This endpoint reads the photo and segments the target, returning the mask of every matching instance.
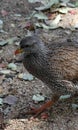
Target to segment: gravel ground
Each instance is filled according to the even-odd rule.
[[[3,104],[2,107],[4,114],[5,122],[5,126],[4,130],[78,130],[78,109],[74,109],[72,108],[72,104],[78,104],[78,98],[73,98],[72,101],[58,101],[49,111],[45,111],[49,114],[49,118],[45,120],[41,119],[40,117],[35,119],[29,115],[26,115],[25,113],[31,105],[32,106],[38,107],[42,104],[51,98],[52,94],[49,88],[45,85],[39,80],[35,78],[34,80],[30,81],[21,80],[17,77],[17,73],[4,78],[4,76],[0,75],[0,93],[4,99],[7,95],[13,95],[18,99],[16,104],[13,105]],[[23,29],[23,25],[24,27],[26,22],[25,18],[32,10],[36,5],[29,5],[27,1],[25,0],[1,0],[0,3],[0,19],[3,20],[3,27],[4,33],[0,33],[0,40],[5,40],[14,37],[18,36],[22,37],[26,35],[27,31],[26,29]],[[70,37],[72,41],[77,41],[78,43],[78,31],[72,31],[69,29],[64,29],[60,28],[52,31],[45,31],[40,29],[36,31],[40,37],[44,41],[48,44],[48,42],[55,41],[53,42],[61,41],[65,40],[65,39]],[[14,56],[14,52],[17,47],[15,44],[10,44],[0,48],[1,51],[2,49],[2,53],[0,53],[0,62],[4,63],[6,65],[12,62],[16,63],[18,67],[18,73],[24,72],[28,73],[24,68],[22,64],[17,62],[18,56],[16,57]],[[34,103],[32,100],[32,96],[38,93],[43,95],[47,98],[44,102],[40,103]],[[64,20],[61,24],[65,27],[68,26],[68,22],[67,17],[69,17],[70,16],[66,16],[66,20],[64,16]],[[8,14],[4,16],[2,16],[6,13],[2,13],[2,9],[9,13]],[[14,14],[19,14],[22,16],[17,16]],[[71,19],[72,20],[73,19],[73,15]],[[69,21],[69,25],[70,23],[71,21]],[[77,8],[76,11],[78,11]],[[19,41],[20,40],[16,41],[19,42]],[[13,78],[10,77],[13,76]]]

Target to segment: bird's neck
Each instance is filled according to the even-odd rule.
[[[41,70],[45,69],[45,65],[47,68],[47,62],[48,64],[47,60],[48,58],[47,57],[47,53],[43,51],[45,51],[46,50],[35,53],[30,54],[32,55],[24,56],[24,58],[23,62],[25,67],[30,73],[34,75],[37,74],[38,76],[39,71],[43,71]]]
[[[24,54],[24,58],[26,62],[27,60],[29,64],[30,61],[30,63],[36,65],[34,64],[38,64],[42,66],[43,64],[44,66],[44,62],[46,62],[48,58],[47,59],[48,49],[43,43],[41,44],[39,44],[39,46],[36,52],[30,53],[28,56]]]
[[[29,65],[31,63],[33,65],[40,65],[40,66],[44,65],[44,61],[45,63],[47,59],[47,54],[41,51],[42,52],[36,53],[31,53],[30,55],[26,56],[24,56],[24,61],[28,62]]]

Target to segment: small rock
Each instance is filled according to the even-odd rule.
[[[72,96],[70,95],[63,95],[62,96],[61,95],[59,99],[61,100],[64,100],[70,98]]]
[[[18,46],[19,46],[20,43],[19,42],[15,42],[15,45]]]
[[[1,85],[0,88],[0,96],[3,92],[3,89]]]
[[[35,101],[40,102],[45,100],[45,97],[39,94],[35,94],[37,95],[33,95],[32,100]]]
[[[78,24],[77,22],[74,26],[77,30],[78,28]]]
[[[10,95],[8,96],[3,99],[3,103],[10,104],[8,105],[13,105],[17,102],[17,98],[13,95]]]
[[[4,28],[3,27],[3,22],[0,18],[0,29]]]
[[[78,109],[78,104],[72,104],[72,108],[75,110]]]
[[[8,70],[2,70],[1,69],[0,74],[8,74],[12,71]]]
[[[8,14],[8,12],[6,10],[2,9],[1,12],[2,16],[7,16]]]
[[[14,14],[15,17],[21,17],[21,14]]]
[[[0,99],[0,105],[4,104],[3,103],[3,99],[1,97]]]
[[[34,79],[34,76],[30,75],[32,74],[26,73],[28,74],[24,73],[22,73],[18,75],[18,78],[25,80],[29,80],[30,81]]]
[[[13,63],[9,63],[11,64],[8,64],[8,68],[10,68],[12,70],[17,70],[17,66]]]
[[[11,27],[15,28],[15,24],[11,24]]]
[[[7,115],[10,111],[11,108],[10,107],[6,107],[8,108],[4,109],[4,114]]]

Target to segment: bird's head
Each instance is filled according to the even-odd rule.
[[[45,48],[44,44],[40,39],[40,38],[34,35],[35,36],[28,36],[21,40],[20,44],[20,48],[15,51],[15,55],[20,53],[24,53],[25,55],[26,56],[34,54],[36,54],[40,53],[45,52]]]

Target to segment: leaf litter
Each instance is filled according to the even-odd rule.
[[[16,79],[14,80],[15,81],[10,83],[9,81],[10,81],[7,77],[8,77],[7,75],[12,74],[7,72],[6,71],[6,69],[8,70],[7,71],[9,71],[9,69],[10,69],[12,68],[8,68],[8,69],[7,68],[4,70],[3,69],[3,67],[1,71],[5,71],[4,72],[3,75],[4,76],[5,74],[7,76],[6,79],[8,80],[2,81],[3,85],[4,88],[4,86],[8,89],[10,87],[14,89],[14,86],[16,89],[18,85],[19,89],[20,92],[18,93],[22,93],[21,91],[24,91],[24,87],[23,90],[21,90],[23,86],[24,86],[28,83],[26,81],[24,85],[23,83],[21,86],[21,78],[22,80],[30,80],[33,85],[31,85],[32,87],[31,87],[30,88],[30,82],[26,87],[28,87],[31,89],[27,90],[26,88],[26,91],[29,91],[33,89],[34,90],[33,93],[35,93],[35,87],[33,87],[34,86],[34,82],[33,78],[26,79],[26,77],[24,77],[24,79],[23,78],[23,77],[18,79],[17,77],[18,73],[14,76],[16,76]],[[36,23],[41,24],[42,24],[42,28],[47,29],[47,28],[50,29],[50,26],[49,28],[46,21],[45,23],[45,18],[42,16],[40,16],[37,15],[38,17],[35,18],[39,21]],[[10,98],[10,99],[6,101],[8,102],[3,104],[8,104],[8,106],[12,104],[13,104],[12,106],[16,104],[18,100],[18,98],[16,102],[15,100],[14,103],[13,102],[14,98],[15,98],[17,97],[12,94],[14,93],[10,93],[13,95],[10,95],[15,97],[11,97]],[[3,43],[5,44],[0,46],[3,47],[5,50],[5,46],[3,46],[9,43],[10,45],[14,43],[15,44],[14,42],[17,40],[13,41],[12,39],[12,42],[10,37],[8,43],[4,43],[6,42]],[[61,16],[61,13],[68,13],[63,11],[65,10],[62,10],[62,12],[57,13],[54,19],[51,20],[55,20],[58,15],[60,14]],[[48,17],[48,13],[47,13],[46,9],[43,11],[41,10],[42,13],[47,17]],[[5,107],[5,113],[8,113],[10,111],[9,108],[10,107]],[[48,1],[46,0],[46,3],[45,1],[43,2],[40,3],[44,3],[46,4],[43,4],[43,7],[45,7],[47,2]],[[6,96],[6,93],[4,97],[5,97],[5,98],[9,96],[9,94],[8,92]],[[50,8],[48,8],[50,11],[51,7],[53,10],[53,6],[50,5]],[[41,14],[40,13],[40,11],[36,11],[36,14]],[[45,129],[41,127],[43,126],[44,128],[43,121],[42,124],[40,128]],[[23,103],[27,104],[25,103],[27,103],[27,101],[25,102],[26,99],[23,101]],[[38,129],[38,128],[33,126],[33,129]],[[24,72],[20,71],[19,71],[19,75],[20,74]],[[57,24],[61,21],[60,20],[56,20],[59,21],[55,24]],[[29,97],[29,93],[28,96],[26,94],[25,97],[26,95],[28,99]],[[22,98],[20,98],[21,94],[20,94],[19,99],[20,99]],[[16,125],[16,130],[17,128],[17,123]],[[12,63],[14,63],[14,58],[13,61]],[[48,128],[49,130],[49,127],[45,128],[47,129]],[[20,16],[16,16],[16,17],[20,17]],[[41,17],[43,17],[43,21],[42,18],[40,18]],[[3,100],[3,96],[1,99]],[[50,13],[54,14],[51,12],[50,12]],[[12,71],[10,70],[11,73],[13,70]],[[35,94],[34,94],[35,96],[37,95]],[[22,101],[20,100],[20,102],[22,102]],[[13,123],[12,123],[13,125],[15,124]],[[67,12],[67,7],[66,10]],[[20,13],[15,13],[18,14]],[[33,16],[35,19],[34,15]],[[52,29],[54,28],[53,26]],[[3,40],[6,41],[8,40]],[[39,17],[39,19],[37,18]],[[41,21],[39,20],[41,19]],[[17,83],[16,81],[17,79]],[[28,121],[27,123],[29,123]],[[51,126],[50,128],[52,128]],[[22,17],[22,14],[21,16]],[[35,25],[35,22],[34,23]],[[18,69],[19,70],[19,67]],[[30,94],[31,96],[31,93]],[[31,97],[32,99],[32,96]],[[31,126],[32,128],[32,125]]]
[[[46,30],[50,30],[55,29],[59,27],[62,27],[63,29],[63,25],[61,23],[60,25],[60,20],[62,21],[62,16],[63,18],[65,13],[66,15],[70,10],[71,12],[71,8],[73,7],[70,7],[70,3],[75,9],[75,4],[77,3],[73,2],[75,3],[70,2],[70,0],[65,0],[67,1],[61,0],[42,0],[44,1],[38,0],[37,1],[31,0],[33,1],[28,1],[32,3],[35,2],[33,3],[40,2],[42,5],[40,7],[36,7],[35,9],[36,10],[32,12],[34,13],[32,13],[30,18],[28,19],[32,19],[32,22],[35,17],[37,18],[36,21],[33,26],[37,26],[35,27],[38,28],[42,28]],[[55,13],[57,12],[57,14],[54,19],[54,21],[52,18],[50,22],[49,20],[49,16],[48,18],[49,13],[52,13],[52,15]],[[70,27],[68,28],[71,28],[71,26],[69,25]],[[28,28],[29,30],[31,29],[29,28]],[[48,14],[47,12],[48,9]],[[49,22],[45,22],[46,21],[47,21]],[[48,23],[48,25],[46,24]],[[34,27],[33,28],[34,31]],[[59,17],[60,15],[60,18]]]

